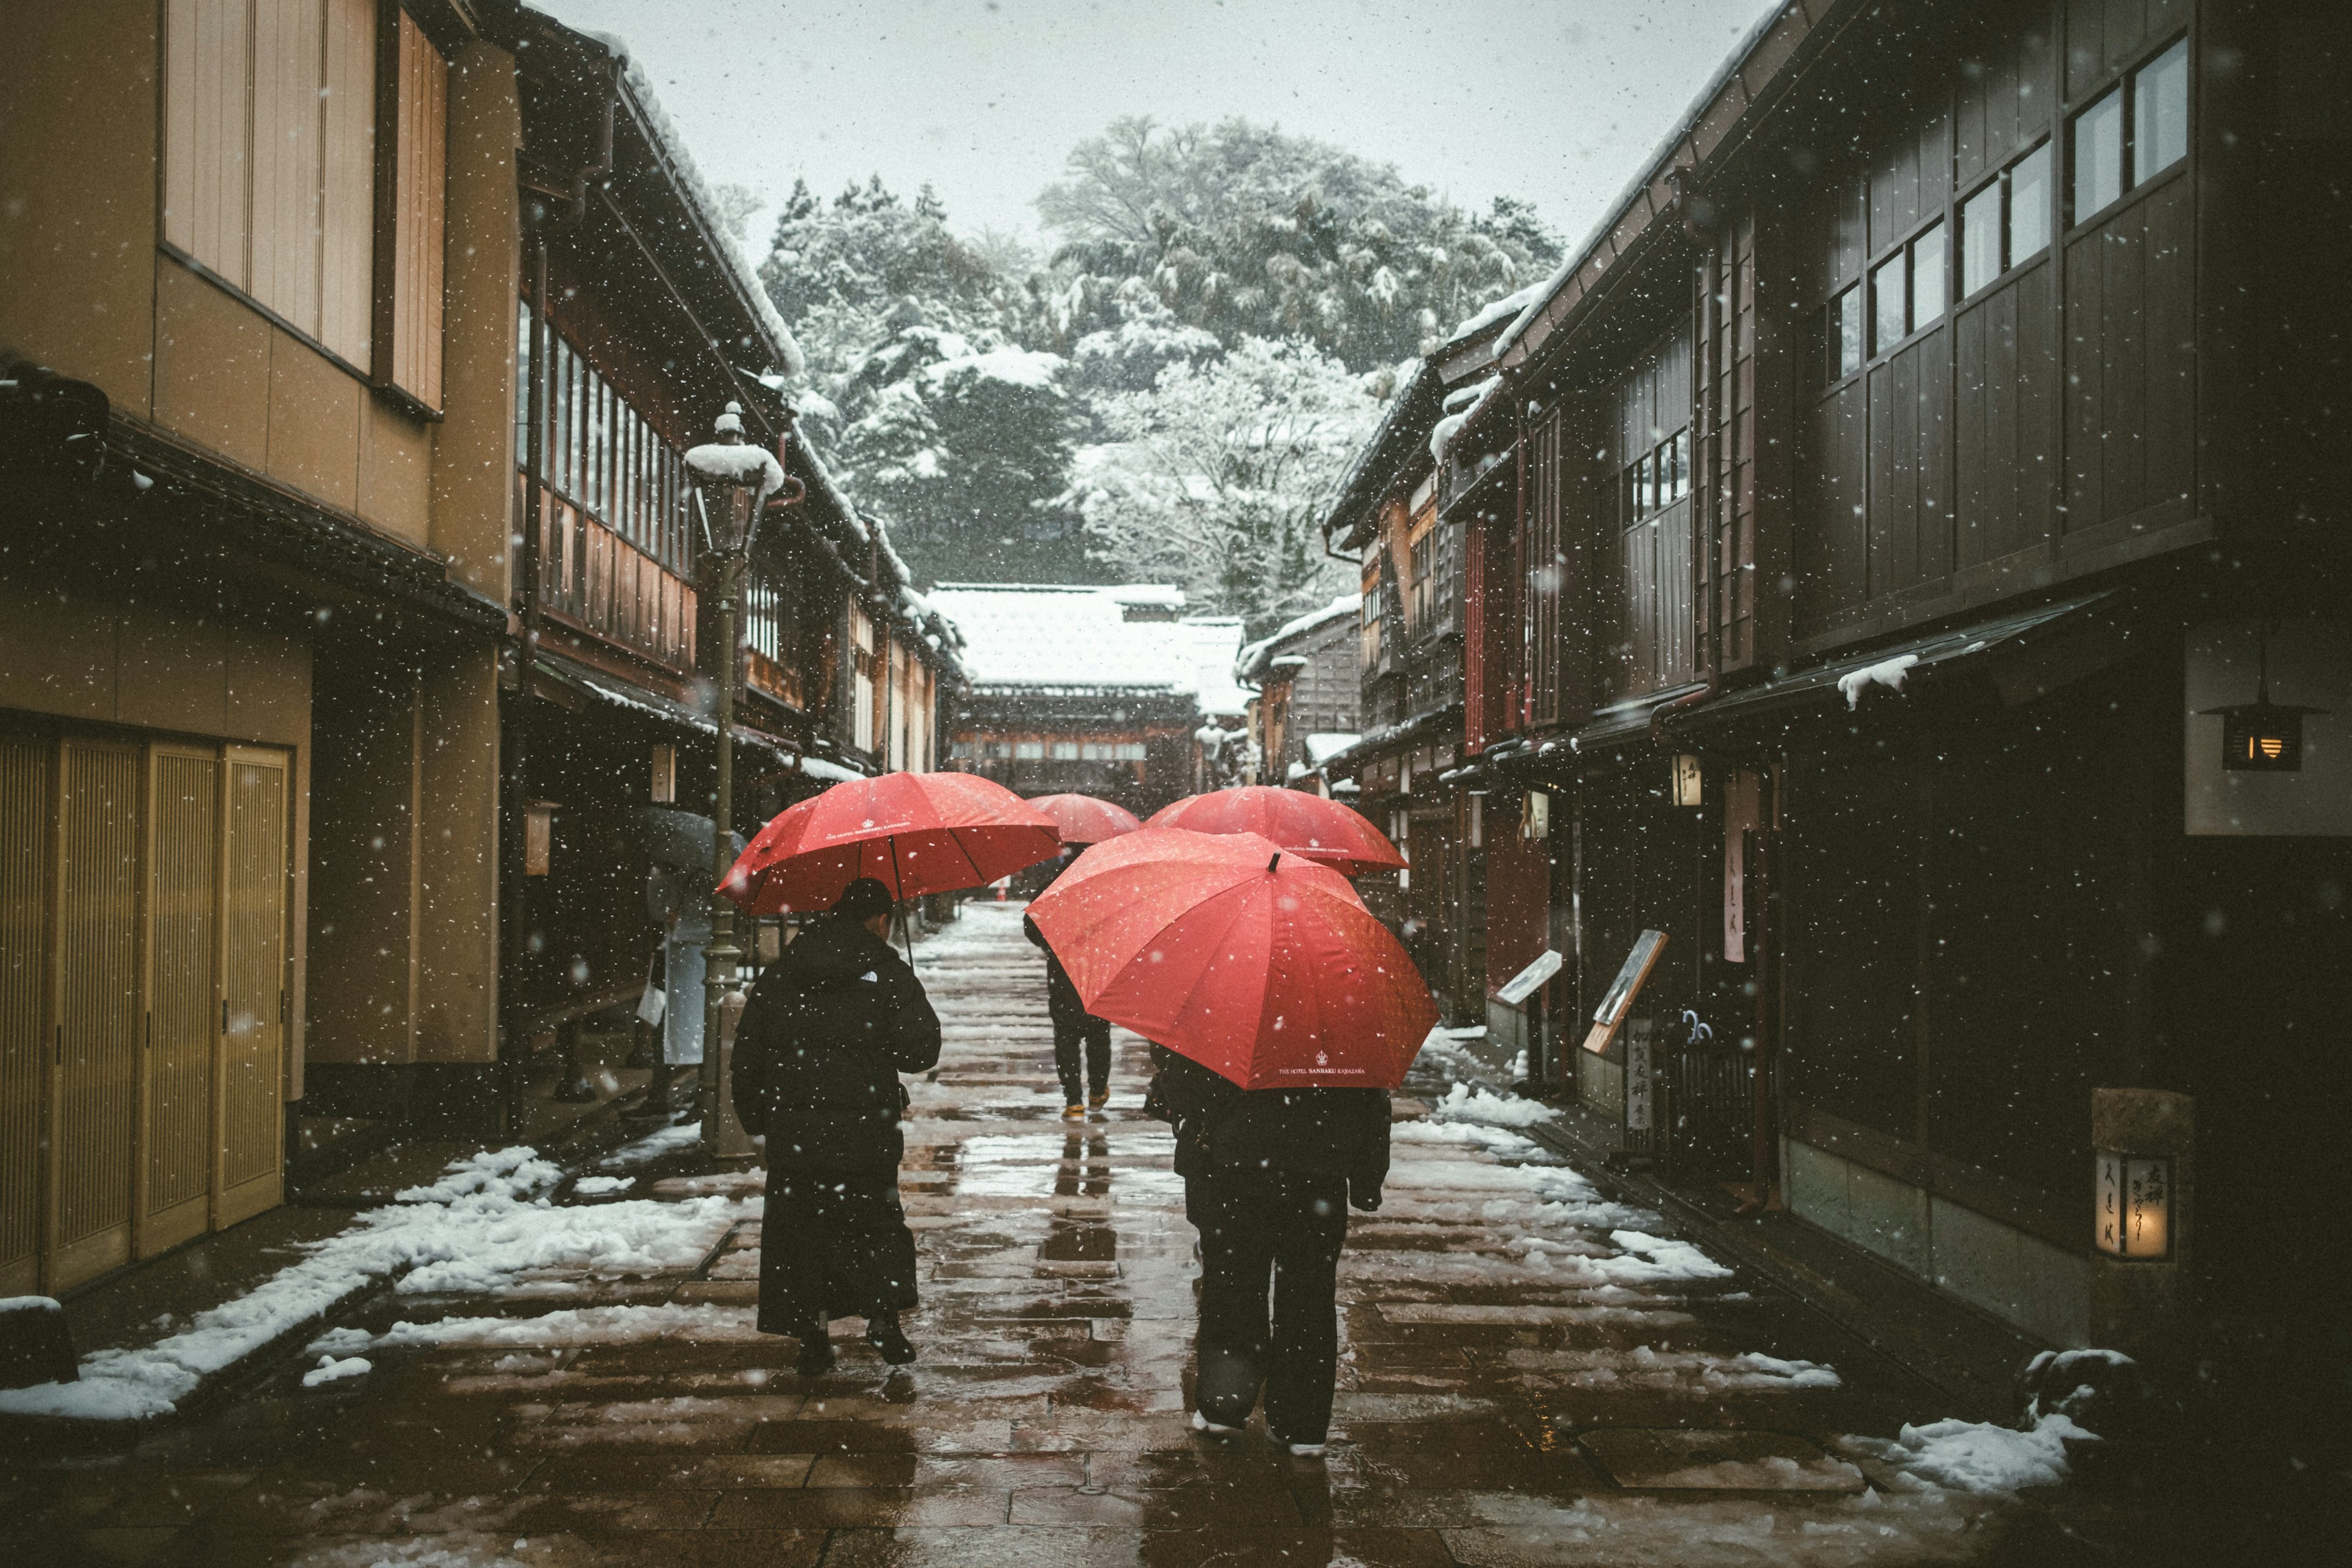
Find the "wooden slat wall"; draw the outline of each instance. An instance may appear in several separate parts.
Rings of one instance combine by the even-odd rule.
[[[232,747],[228,755],[224,867],[223,977],[226,1029],[220,1044],[218,1175],[215,1184],[215,1225],[225,1225],[278,1202],[282,1152],[282,1093],[286,939],[288,768],[283,755]]]
[[[37,1250],[40,1234],[42,1086],[47,1051],[47,902],[46,884],[51,804],[51,747],[45,740],[0,734],[0,1294],[26,1295],[38,1289]]]
[[[254,0],[251,290],[255,298],[304,331],[318,335],[320,263],[322,17],[320,0]]]
[[[371,368],[375,159],[376,0],[325,0],[323,82],[322,205],[326,217],[322,240],[320,338],[328,349],[362,371]]]
[[[439,409],[442,397],[442,339],[446,111],[446,64],[405,10],[397,15],[394,61],[397,97],[397,121],[393,132],[387,172],[394,185],[387,310],[378,310],[378,325],[390,382],[430,409]]]
[[[169,0],[165,16],[163,238],[326,348],[363,369],[367,363],[374,218],[373,195],[375,0]]]
[[[51,1128],[53,1166],[50,1288],[64,1289],[128,1260],[132,1204],[140,1036],[139,934],[140,752],[132,745],[70,739],[61,746],[55,963],[56,1082]]]
[[[248,282],[251,0],[170,0],[165,26],[165,101],[164,237],[240,289]]]
[[[149,964],[143,1187],[138,1252],[149,1256],[201,1233],[207,1225],[213,1124],[213,1050],[219,1016],[216,975],[221,763],[214,750],[160,745],[153,748],[149,818]]]

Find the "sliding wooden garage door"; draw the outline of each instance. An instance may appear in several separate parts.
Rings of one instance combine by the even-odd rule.
[[[37,1290],[42,1188],[42,1097],[47,1043],[47,847],[52,798],[53,745],[46,737],[0,733],[0,1296],[33,1294]]]
[[[150,751],[147,996],[142,1107],[144,1142],[140,1160],[141,1196],[136,1251],[150,1257],[203,1233],[208,1226],[213,1144],[214,1047],[222,1021],[218,982],[222,763],[216,748],[158,743]]]
[[[133,743],[68,738],[59,747],[55,911],[50,1137],[52,1168],[47,1288],[63,1289],[130,1260],[141,1027],[139,955],[140,748]]]
[[[222,875],[222,987],[224,1028],[218,1054],[219,1142],[213,1224],[223,1227],[280,1203],[282,1194],[283,1117],[282,1094],[287,1015],[289,767],[285,753],[233,746],[226,751],[226,805]]]

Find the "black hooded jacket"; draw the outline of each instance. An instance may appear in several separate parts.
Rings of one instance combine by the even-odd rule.
[[[1082,998],[1058,957],[1053,951],[1033,919],[1024,915],[1024,930],[1028,940],[1045,952],[1047,960],[1048,1018],[1057,1029],[1074,1028],[1090,1020]]]
[[[734,1100],[747,1128],[765,1131],[768,1165],[868,1171],[896,1168],[903,1152],[899,1074],[927,1071],[940,1060],[940,1022],[911,969],[886,942],[846,916],[827,916],[811,925],[752,987],[739,1026],[731,1072]]]
[[[1321,1088],[1242,1089],[1219,1073],[1156,1045],[1152,1053],[1159,1068],[1146,1100],[1146,1113],[1171,1122],[1176,1140],[1175,1171],[1187,1178],[1270,1171],[1347,1178],[1350,1204],[1367,1211],[1378,1208],[1390,1163],[1390,1105],[1387,1091],[1373,1088]]]

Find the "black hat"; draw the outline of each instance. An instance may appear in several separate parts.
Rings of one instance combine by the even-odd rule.
[[[861,877],[850,882],[834,907],[833,911],[861,922],[889,914],[895,904],[887,885],[872,877]]]

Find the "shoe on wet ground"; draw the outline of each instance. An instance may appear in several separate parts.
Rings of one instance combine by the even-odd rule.
[[[902,1365],[912,1363],[918,1352],[906,1337],[899,1324],[893,1319],[878,1319],[869,1321],[865,1332],[865,1338],[876,1350],[885,1363],[893,1365]]]
[[[1089,1096],[1087,1106],[1088,1114],[1098,1117],[1104,1114],[1108,1098],[1108,1090]]]
[[[816,1376],[829,1371],[835,1363],[835,1352],[827,1333],[818,1331],[813,1331],[802,1336],[800,1351],[795,1362],[795,1370],[803,1376]]]
[[[1082,1103],[1073,1102],[1066,1105],[1062,1114],[1064,1120],[1070,1121],[1083,1120],[1086,1115],[1086,1108]]]
[[[1191,1424],[1193,1430],[1219,1436],[1233,1436],[1239,1428],[1210,1420],[1205,1415],[1196,1409],[1191,1415]]]

